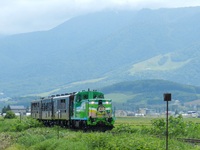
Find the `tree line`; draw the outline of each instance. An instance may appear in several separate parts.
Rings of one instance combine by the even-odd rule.
[[[7,105],[7,108],[5,105],[2,109],[2,113],[0,114],[6,113],[6,112],[11,110],[10,105]]]

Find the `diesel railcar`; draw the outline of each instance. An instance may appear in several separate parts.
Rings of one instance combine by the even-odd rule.
[[[114,122],[115,120],[113,114],[112,104],[112,100],[110,99],[105,99],[103,94],[104,93],[93,90],[93,91],[88,90],[86,91],[83,90],[83,91],[66,94],[57,95],[53,95],[48,97],[39,99],[40,100],[35,100],[31,102],[31,116],[36,119],[43,122],[46,126],[60,125],[60,126],[72,128],[79,128],[87,130],[87,129],[108,130],[113,128]]]

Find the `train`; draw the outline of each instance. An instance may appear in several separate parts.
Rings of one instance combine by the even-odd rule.
[[[114,112],[112,106],[112,100],[104,98],[104,94],[96,90],[92,90],[88,89],[89,90],[84,90],[77,92],[53,95],[47,97],[43,97],[37,100],[31,101],[31,117],[36,119],[42,122],[46,126],[51,126],[58,125],[67,128],[89,130],[87,129],[96,130],[104,130],[102,131],[111,130],[114,126],[115,119]]]

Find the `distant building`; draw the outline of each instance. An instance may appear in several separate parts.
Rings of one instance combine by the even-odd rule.
[[[147,108],[139,108],[138,114],[142,114],[146,115],[149,114],[150,110]]]
[[[188,111],[188,115],[191,117],[197,118],[198,117],[198,113],[195,112],[197,111]]]
[[[123,117],[127,116],[127,112],[123,110],[116,110],[115,115],[117,117]]]
[[[10,107],[11,111],[17,115],[21,115],[19,114],[23,115],[26,115],[26,108],[23,106],[13,106],[11,105]]]

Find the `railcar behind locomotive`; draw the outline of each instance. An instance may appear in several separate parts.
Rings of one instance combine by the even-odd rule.
[[[87,90],[89,91],[84,91],[76,92],[68,94],[55,95],[44,98],[37,100],[31,102],[31,116],[36,119],[43,122],[46,126],[60,125],[60,126],[73,128],[92,129],[98,129],[107,130],[112,129],[114,124],[114,120],[112,106],[112,100],[110,99],[106,99],[104,98],[104,94],[101,92]]]

